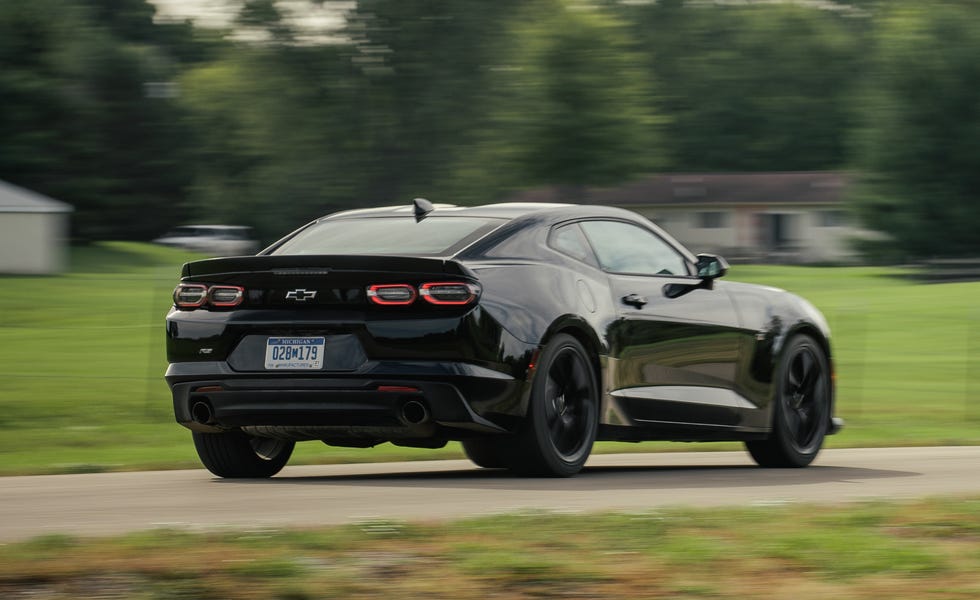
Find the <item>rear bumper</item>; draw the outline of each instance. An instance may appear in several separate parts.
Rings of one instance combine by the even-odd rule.
[[[234,372],[225,362],[172,363],[165,376],[172,390],[175,417],[178,423],[195,431],[217,431],[241,427],[297,439],[323,439],[331,437],[373,437],[383,439],[440,437],[448,439],[465,437],[475,432],[496,433],[507,431],[517,417],[523,414],[526,396],[524,382],[503,373],[465,363],[383,363],[359,374],[274,374]]]

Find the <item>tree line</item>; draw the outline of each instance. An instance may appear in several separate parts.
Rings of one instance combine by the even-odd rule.
[[[362,0],[334,5],[345,12],[343,29],[315,32],[290,17],[276,0],[233,1],[236,17],[226,30],[158,20],[149,0],[34,0],[0,3],[0,178],[74,204],[73,236],[80,240],[118,238],[147,239],[178,223],[210,221],[251,224],[267,241],[314,217],[341,208],[400,203],[421,195],[438,202],[467,204],[499,200],[516,190],[543,185],[616,185],[643,175],[660,172],[842,170],[855,172],[852,208],[869,226],[889,234],[893,249],[903,256],[978,254],[980,205],[975,196],[980,189],[980,61],[980,5],[969,0],[739,2],[698,0],[621,1],[617,0]]]

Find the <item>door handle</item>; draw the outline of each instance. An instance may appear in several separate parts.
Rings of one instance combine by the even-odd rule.
[[[637,294],[629,294],[621,298],[624,304],[633,306],[637,308],[642,308],[647,302],[646,298]]]

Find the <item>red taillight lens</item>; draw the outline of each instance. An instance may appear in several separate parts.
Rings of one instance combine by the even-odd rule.
[[[475,301],[479,293],[480,289],[476,284],[456,282],[436,282],[432,283],[426,283],[420,286],[419,293],[428,303],[439,305],[466,305]]]
[[[175,289],[173,295],[174,304],[180,309],[195,309],[209,305],[216,308],[228,308],[236,306],[242,303],[244,296],[244,288],[239,286],[229,286],[225,285],[209,286],[202,284],[179,284]]]
[[[202,306],[208,298],[208,287],[198,284],[180,284],[175,289],[173,293],[173,299],[176,306],[180,308],[197,308]]]
[[[417,295],[415,290],[412,286],[405,284],[378,284],[367,287],[367,295],[371,302],[380,305],[408,305],[415,301]]]
[[[211,305],[217,307],[231,307],[236,306],[242,302],[244,293],[244,288],[237,286],[213,286],[208,291],[208,300]]]

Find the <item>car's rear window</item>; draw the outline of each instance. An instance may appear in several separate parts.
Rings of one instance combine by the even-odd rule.
[[[346,254],[438,256],[451,254],[505,223],[506,219],[467,217],[430,217],[418,222],[411,216],[327,220],[316,223],[304,229],[271,253],[276,255]]]

